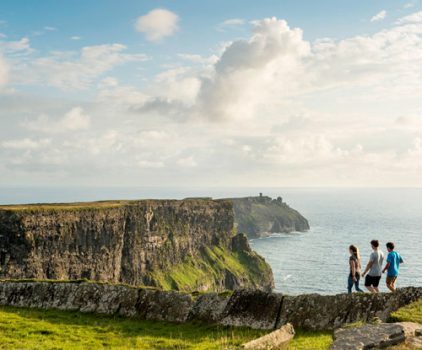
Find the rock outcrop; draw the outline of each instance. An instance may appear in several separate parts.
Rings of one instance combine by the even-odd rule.
[[[293,209],[283,202],[282,198],[273,199],[269,197],[260,195],[256,197],[235,198],[230,199],[233,203],[235,218],[235,224],[238,231],[247,234],[249,238],[254,238],[267,235],[271,233],[287,233],[295,231],[305,231],[309,230],[309,222],[299,212]]]
[[[192,199],[183,201],[169,200],[117,201],[109,202],[16,206],[0,206],[0,278],[25,278],[66,280],[83,279],[124,283],[187,291],[200,290],[220,291],[242,287],[248,287],[269,290],[273,287],[272,271],[264,259],[251,250],[245,237],[241,235],[234,236],[234,220],[232,202],[223,200]]]
[[[362,296],[358,293],[351,295],[321,296],[309,295],[288,297],[280,294],[251,290],[237,290],[231,295],[213,293],[198,295],[173,291],[165,291],[148,288],[140,288],[128,286],[85,282],[60,282],[0,281],[0,305],[47,309],[52,308],[130,317],[138,317],[144,319],[176,322],[195,321],[270,330],[278,329],[289,323],[296,328],[312,330],[333,330],[350,323],[370,321],[376,317],[385,322],[391,313],[399,308],[422,298],[422,288],[401,288],[396,293]],[[332,302],[337,307],[326,307]],[[316,312],[310,312],[314,307]]]
[[[289,343],[293,338],[295,334],[294,328],[291,324],[287,324],[276,330],[268,334],[244,344],[241,347],[241,349],[250,350],[270,350],[275,349],[279,350],[288,349]]]
[[[422,335],[422,325],[416,323],[406,322],[401,323],[384,323],[375,325],[367,324],[359,327],[345,328],[338,329],[334,333],[334,341],[329,350],[353,350],[376,349],[385,348],[400,344],[408,341],[410,345],[416,341],[417,342]]]

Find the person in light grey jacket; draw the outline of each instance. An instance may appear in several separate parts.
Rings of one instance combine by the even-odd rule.
[[[372,293],[379,293],[379,284],[382,274],[382,266],[384,258],[384,254],[379,248],[379,240],[372,240],[370,243],[373,250],[370,256],[369,261],[362,275],[363,278],[366,274],[365,281],[365,287]]]

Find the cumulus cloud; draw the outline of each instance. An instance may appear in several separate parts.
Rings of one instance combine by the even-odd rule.
[[[371,22],[375,22],[383,20],[386,17],[387,13],[385,10],[383,10],[379,12],[370,19]]]
[[[139,32],[144,34],[149,41],[159,41],[166,37],[172,36],[178,29],[178,25],[179,19],[178,15],[173,12],[166,9],[154,9],[145,15],[140,17],[136,20],[135,29]]]
[[[294,81],[301,72],[301,65],[300,58],[310,55],[310,44],[303,40],[303,31],[297,28],[291,29],[286,21],[271,18],[255,22],[252,37],[248,40],[237,40],[230,44],[224,51],[216,65],[214,75],[209,79],[203,79],[199,95],[200,114],[208,116],[213,119],[224,119],[229,116],[241,118],[248,118],[256,112],[255,108],[272,96],[274,85],[282,86]],[[285,80],[280,82],[279,78]]]
[[[91,117],[85,113],[81,107],[74,107],[61,118],[57,120],[52,120],[48,116],[44,115],[39,116],[36,120],[26,120],[22,125],[26,128],[30,130],[43,132],[48,133],[53,133],[71,131],[85,130],[89,128],[91,123]]]

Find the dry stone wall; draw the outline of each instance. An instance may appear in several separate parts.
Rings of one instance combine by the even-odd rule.
[[[243,326],[261,329],[274,329],[290,322],[295,328],[302,328],[312,330],[330,330],[338,328],[347,323],[370,320],[377,317],[386,322],[390,313],[401,307],[418,300],[422,297],[422,287],[411,287],[399,289],[396,293],[374,295],[364,294],[325,296],[315,295],[287,296],[255,290],[238,290],[229,296],[213,293],[204,294],[197,296],[188,293],[142,288],[120,285],[102,284],[87,282],[48,282],[0,281],[0,305],[46,309],[53,308],[64,310],[76,310],[104,314],[174,322],[197,321],[236,326]]]

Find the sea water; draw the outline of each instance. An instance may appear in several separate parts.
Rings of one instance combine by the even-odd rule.
[[[363,269],[372,250],[369,243],[373,238],[381,241],[381,249],[386,253],[385,243],[392,240],[405,261],[400,270],[400,275],[397,282],[398,286],[422,286],[422,189],[324,189],[296,188],[292,189],[270,188],[149,188],[144,187],[72,188],[57,188],[0,188],[0,203],[26,203],[84,201],[109,199],[174,198],[178,199],[191,196],[232,197],[256,195],[260,192],[275,197],[281,195],[284,201],[304,215],[310,222],[311,230],[303,233],[275,233],[269,237],[251,240],[251,247],[264,257],[273,269],[276,291],[291,294],[311,293],[332,294],[346,291],[348,272],[348,248],[351,243],[357,245],[361,250]],[[386,291],[383,277],[380,290]]]

